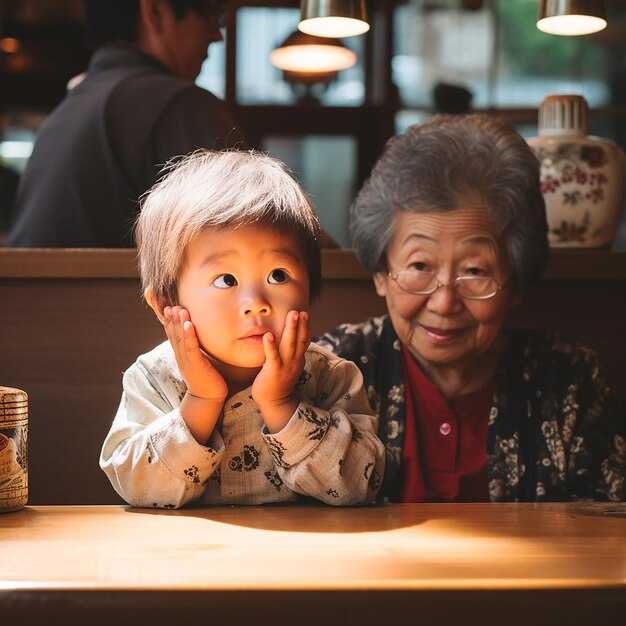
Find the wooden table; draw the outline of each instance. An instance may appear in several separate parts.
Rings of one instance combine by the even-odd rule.
[[[342,508],[311,506],[218,507],[171,511],[140,509],[121,506],[36,506],[0,516],[0,620],[1,624],[107,624],[111,626],[128,623],[213,624],[324,626],[343,624],[435,624],[528,625],[593,624],[620,625],[626,623],[626,504],[429,504]]]

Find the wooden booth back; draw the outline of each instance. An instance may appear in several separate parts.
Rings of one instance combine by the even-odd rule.
[[[121,501],[98,466],[100,449],[120,401],[122,372],[141,354],[165,339],[163,329],[142,299],[132,250],[0,250],[0,385],[21,388],[29,395],[29,503],[34,504],[115,504]],[[598,351],[608,380],[626,399],[626,379],[623,361],[626,354],[626,253],[608,252],[554,252],[542,281],[528,293],[510,323],[559,331],[568,338],[582,342]],[[321,298],[312,308],[312,330],[315,335],[344,322],[358,322],[385,312],[385,302],[376,295],[370,278],[348,250],[327,250],[323,257],[324,286]]]

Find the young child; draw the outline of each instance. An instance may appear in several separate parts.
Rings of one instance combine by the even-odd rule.
[[[337,506],[374,501],[384,468],[384,448],[376,436],[377,421],[367,401],[358,367],[311,343],[309,337],[309,303],[318,293],[321,281],[320,226],[309,200],[281,163],[260,153],[199,151],[181,160],[145,197],[135,231],[144,297],[164,326],[168,340],[141,357],[124,373],[122,401],[101,452],[100,464],[120,496],[133,506],[175,508],[194,501],[205,504],[253,504],[275,502],[296,502],[300,493]]]

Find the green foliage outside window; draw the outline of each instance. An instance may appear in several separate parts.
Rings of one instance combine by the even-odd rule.
[[[540,31],[535,27],[537,14],[538,0],[497,0],[496,7],[500,30],[500,61],[503,72],[516,75],[557,76],[565,78],[602,77],[606,63],[606,52],[592,36],[567,37],[547,34]]]

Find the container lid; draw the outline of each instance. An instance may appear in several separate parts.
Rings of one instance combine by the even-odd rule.
[[[549,95],[544,99],[539,108],[538,131],[539,136],[576,136],[583,137],[588,134],[588,106],[586,100],[580,95]]]
[[[4,413],[16,407],[20,408],[25,407],[28,399],[28,396],[26,392],[20,389],[10,387],[0,386],[0,418],[4,417]]]

